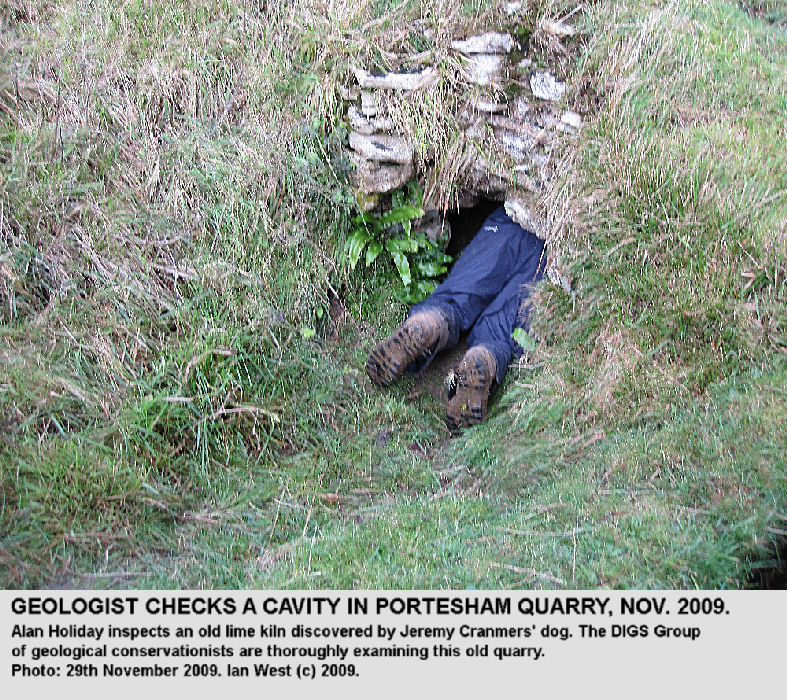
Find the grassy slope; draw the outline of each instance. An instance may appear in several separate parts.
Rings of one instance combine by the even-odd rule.
[[[550,198],[558,249],[573,277],[573,294],[545,287],[537,300],[539,348],[511,377],[487,424],[448,442],[439,405],[426,398],[407,400],[413,381],[384,394],[372,389],[361,373],[365,348],[403,314],[380,283],[349,277],[334,260],[352,212],[330,156],[339,82],[350,57],[385,67],[386,49],[423,48],[418,33],[399,30],[420,13],[408,4],[357,2],[331,23],[307,0],[286,15],[260,16],[236,2],[204,0],[188,8],[139,2],[87,11],[74,4],[54,3],[32,18],[6,6],[9,29],[1,89],[3,161],[0,348],[0,580],[11,587],[48,584],[235,587],[740,586],[755,564],[769,563],[778,531],[787,529],[785,454],[785,143],[787,41],[778,8],[760,2],[749,15],[733,3],[600,2],[577,21],[589,34],[572,79],[603,98],[600,117],[586,128],[570,174]],[[439,57],[452,29],[488,25],[472,2],[456,14],[436,1],[422,7]],[[334,338],[326,280],[346,290],[349,309]],[[562,5],[545,5],[529,14],[560,15]],[[303,327],[318,329],[317,339],[304,339]]]

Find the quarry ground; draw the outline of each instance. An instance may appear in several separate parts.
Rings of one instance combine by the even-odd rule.
[[[0,101],[0,583],[7,587],[414,588],[744,587],[779,569],[787,530],[786,442],[787,252],[787,16],[779,2],[604,0],[594,3],[534,1],[513,21],[493,2],[357,0],[340,4],[307,0],[254,9],[239,0],[127,3],[2,0]],[[487,423],[450,439],[440,401],[410,378],[382,393],[362,373],[367,351],[407,312],[380,268],[349,272],[340,255],[356,209],[332,158],[350,61],[385,71],[403,51],[447,61],[449,39],[490,28],[509,29],[514,21],[539,49],[552,52],[576,99],[596,105],[544,206],[571,290],[545,284],[535,294],[534,349],[510,370]],[[581,32],[567,55],[538,28],[546,18],[565,19]],[[451,138],[423,123],[423,143]]]

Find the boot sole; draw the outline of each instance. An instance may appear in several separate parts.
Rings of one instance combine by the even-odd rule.
[[[372,382],[376,385],[382,387],[387,387],[413,362],[419,358],[428,354],[428,349],[423,341],[415,336],[422,333],[417,327],[413,329],[403,326],[396,331],[393,335],[378,345],[371,353],[366,364],[366,372]]]
[[[483,361],[477,357],[466,357],[460,363],[456,371],[456,392],[449,402],[446,417],[446,425],[452,433],[458,432],[461,427],[469,427],[481,423],[486,418],[492,379],[488,377],[486,367]]]

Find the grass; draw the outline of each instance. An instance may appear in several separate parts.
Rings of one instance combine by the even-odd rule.
[[[787,39],[778,3],[604,1],[571,15],[581,32],[564,55],[538,28],[539,17],[561,17],[574,9],[572,2],[534,2],[522,18],[509,20],[496,3],[345,2],[331,22],[313,0],[264,13],[231,0],[178,3],[20,3],[6,0],[0,7],[3,32],[0,109],[0,578],[3,586],[376,588],[499,587],[742,587],[759,571],[781,566],[787,518],[785,455],[785,175]],[[415,394],[413,379],[381,393],[362,374],[366,351],[405,314],[385,276],[347,271],[340,251],[355,212],[337,147],[344,137],[339,86],[348,82],[350,62],[376,69],[414,68],[398,52],[423,51],[447,76],[414,104],[398,101],[390,105],[429,172],[423,186],[444,202],[452,197],[453,158],[464,147],[449,117],[462,86],[448,48],[452,36],[520,22],[537,57],[569,77],[577,109],[595,104],[576,148],[564,153],[561,179],[541,202],[551,222],[550,246],[572,283],[571,293],[545,284],[534,302],[536,349],[511,371],[487,423],[449,440],[439,403]]]

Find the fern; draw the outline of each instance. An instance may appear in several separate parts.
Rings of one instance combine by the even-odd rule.
[[[430,241],[422,231],[414,231],[413,222],[424,216],[422,205],[422,192],[414,180],[392,194],[392,208],[379,216],[368,212],[360,214],[353,219],[355,226],[345,244],[346,259],[352,271],[356,268],[365,250],[365,266],[369,267],[385,251],[393,263],[402,287],[397,293],[398,298],[408,303],[420,301],[433,291],[436,286],[434,279],[446,273],[453,258],[443,252],[448,238],[435,242]]]

